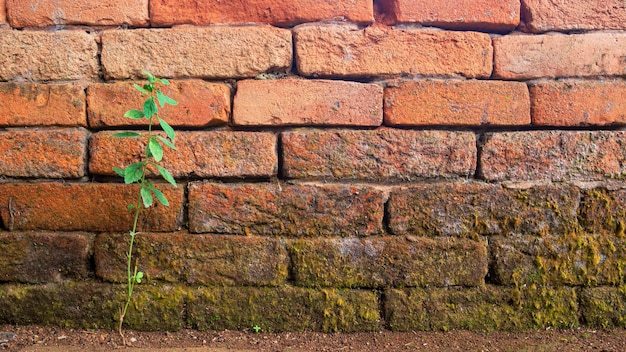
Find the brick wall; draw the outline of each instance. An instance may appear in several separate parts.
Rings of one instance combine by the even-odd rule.
[[[626,133],[619,128],[626,123],[626,6],[622,0],[591,1],[503,0],[351,0],[198,1],[184,0],[64,1],[0,0],[0,323],[112,328],[123,290],[126,238],[132,220],[126,206],[138,191],[117,178],[111,169],[137,159],[143,146],[111,136],[117,130],[142,128],[121,117],[141,101],[132,88],[144,68],[173,82],[166,92],[181,103],[161,115],[179,131],[176,152],[168,152],[163,160],[182,187],[161,186],[172,205],[154,207],[141,216],[136,255],[149,280],[140,286],[128,324],[135,329],[247,329],[257,324],[267,331],[304,330],[337,331],[564,328],[626,326],[626,183]]]

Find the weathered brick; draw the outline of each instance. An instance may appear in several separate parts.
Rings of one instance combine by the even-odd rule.
[[[531,84],[529,88],[531,97],[532,113],[532,120],[534,125],[558,126],[577,126],[622,124],[626,123],[626,83],[618,81],[607,81],[599,82],[579,81],[557,82],[552,81]]]
[[[499,185],[475,183],[438,183],[395,188],[391,191],[388,204],[389,227],[393,234],[401,235],[434,236],[454,236],[476,238],[480,235],[496,235],[511,232],[539,235],[554,234],[565,234],[578,229],[577,212],[581,194],[577,188],[570,186],[538,186],[527,189],[504,189]]]
[[[574,288],[554,288],[533,285],[521,288],[509,288],[487,285],[476,288],[440,288],[390,289],[385,292],[385,318],[392,331],[437,330],[465,329],[470,330],[520,330],[554,328],[574,328],[578,326],[578,297]]]
[[[595,33],[563,35],[510,35],[493,39],[494,51],[494,77],[498,78],[519,80],[546,77],[578,77],[601,76],[617,76],[626,74],[626,63],[623,59],[626,55],[626,33]]]
[[[299,73],[306,76],[349,77],[392,75],[406,74],[413,75],[433,75],[454,76],[458,75],[473,78],[490,77],[492,69],[492,48],[490,36],[485,33],[440,31],[398,27],[393,28],[377,25],[361,29],[351,25],[323,24],[305,24],[294,28],[294,36],[297,68]]]
[[[129,231],[132,227],[134,213],[128,209],[128,204],[137,204],[138,185],[91,183],[61,183],[47,182],[45,183],[0,183],[0,213],[5,230],[45,230],[68,231]],[[156,205],[141,213],[138,228],[142,231],[174,231],[181,227],[184,191],[184,185],[174,188],[167,184],[157,185],[171,203],[169,207]]]
[[[13,0],[7,0],[7,11],[10,25],[15,28],[72,25],[109,26],[129,25],[134,27],[139,26],[145,26],[149,25],[148,6],[148,0],[121,0],[79,1],[65,1]]]
[[[322,80],[281,79],[283,80],[248,80],[237,82],[237,93],[234,99],[233,120],[234,125],[252,126],[279,125],[340,125],[363,126],[380,126],[382,122],[382,109],[383,91],[382,87],[376,84]]]
[[[481,168],[479,172],[481,178],[491,181],[518,180],[549,180],[556,181],[579,180],[599,180],[626,173],[626,132],[620,131],[527,131],[521,132],[487,133],[482,147]]]
[[[109,79],[125,79],[142,76],[142,70],[147,70],[159,77],[237,78],[254,77],[264,72],[286,70],[292,66],[292,39],[290,30],[266,26],[246,26],[242,27],[212,26],[210,27],[181,27],[164,29],[111,30],[102,33],[102,52],[101,59],[105,77]]]
[[[2,25],[6,23],[6,0],[0,0],[0,25]]]
[[[150,5],[151,22],[153,26],[169,26],[177,24],[184,24],[205,25],[217,23],[263,23],[282,26],[290,26],[301,23],[333,19],[341,19],[359,23],[373,23],[373,2],[366,0],[344,1],[323,0],[325,1],[302,0],[247,0],[220,2],[209,0],[151,0]]]
[[[93,235],[81,233],[37,232],[0,232],[0,251],[2,255],[0,259],[0,281],[30,283],[60,282],[70,279],[75,279],[79,280],[88,278],[91,271],[91,257],[93,250]]]
[[[581,315],[586,325],[596,328],[609,329],[615,327],[626,327],[626,296],[624,290],[625,285],[620,287],[602,287],[584,288],[581,293],[581,300],[580,305]]]
[[[479,2],[472,0],[456,0],[441,2],[426,0],[383,0],[380,5],[391,23],[418,23],[423,25],[460,30],[473,30],[503,32],[512,31],[520,23],[520,0],[484,0]]]
[[[38,285],[18,285],[12,284],[0,285],[0,323],[24,325],[30,324],[60,326],[71,328],[92,329],[97,328],[112,329],[117,328],[120,307],[125,298],[125,286],[105,284],[88,281]],[[182,315],[185,297],[189,294],[188,290],[182,287],[166,285],[151,286],[145,285],[137,285],[134,290],[133,299],[124,321],[125,327],[140,330],[173,331],[181,329],[185,323]]]
[[[77,178],[85,176],[87,163],[87,146],[89,135],[87,130],[80,128],[54,129],[8,129],[0,132],[0,153],[3,157],[0,161],[0,175],[16,177],[63,178]]]
[[[534,32],[588,30],[626,29],[626,7],[622,0],[586,1],[567,0],[563,1],[537,0],[522,0],[522,11],[525,24],[525,29]]]
[[[191,235],[186,232],[162,234],[142,233],[136,236],[134,246],[135,252],[133,258],[137,261],[139,269],[145,273],[148,280],[161,280],[169,282],[185,282],[192,285],[245,285],[262,286],[283,284],[286,280],[289,261],[284,243],[277,239],[258,237],[203,235]],[[99,234],[95,243],[95,255],[96,275],[102,279],[114,282],[124,282],[126,278],[126,266],[128,246],[127,234]],[[193,242],[193,251],[189,247],[189,242]]]
[[[263,327],[263,332],[297,331],[354,332],[378,331],[380,327],[380,315],[378,309],[378,301],[375,293],[370,291],[325,289],[319,290],[283,286],[278,288],[236,287],[205,287],[194,290],[187,303],[188,320],[191,325],[201,330],[243,330],[255,325]]]
[[[283,157],[283,175],[289,178],[340,179],[389,179],[410,180],[415,178],[452,177],[473,175],[476,165],[476,142],[474,133],[466,132],[398,130],[383,128],[376,130],[297,130],[282,133]]]
[[[161,87],[162,92],[179,103],[174,107],[167,106],[159,110],[159,116],[173,126],[196,127],[203,127],[228,123],[231,108],[230,99],[230,86],[220,83],[212,83],[194,79],[181,81],[170,81],[170,85]],[[136,120],[123,117],[126,111],[133,109],[141,109],[145,98],[133,87],[133,83],[142,84],[142,82],[119,82],[111,84],[101,83],[95,83],[90,85],[87,92],[88,114],[89,126],[97,128],[101,127],[120,126],[147,125],[147,119]]]
[[[0,63],[0,81],[33,81],[76,80],[98,78],[98,47],[94,36],[78,30],[50,32],[36,31],[22,31],[2,30],[0,34]]]
[[[271,177],[277,174],[278,163],[276,150],[277,138],[273,133],[265,132],[211,131],[200,131],[194,132],[184,131],[177,132],[175,141],[177,149],[173,150],[166,148],[161,165],[170,171],[174,177],[184,177],[193,175],[200,177]],[[89,169],[91,174],[114,175],[112,167],[123,167],[139,160],[141,155],[145,154],[145,141],[132,138],[123,138],[113,137],[114,131],[104,131],[92,135],[89,148],[90,156]],[[158,175],[157,169],[151,169],[149,175]]]
[[[0,126],[87,126],[85,97],[84,88],[78,85],[64,84],[7,83],[1,83],[0,88]]]
[[[488,264],[487,251],[485,241],[480,242],[463,239],[446,238],[440,239],[431,239],[408,236],[406,238],[398,237],[387,237],[367,239],[351,238],[317,239],[297,240],[289,245],[292,261],[293,278],[298,286],[358,287],[376,288],[387,287],[416,287],[479,286],[484,284]]]
[[[594,233],[608,233],[613,234],[621,238],[626,234],[626,189],[609,190],[602,188],[596,188],[583,191],[580,209],[580,221],[585,230]]]
[[[556,287],[568,285],[572,286],[619,285],[624,283],[622,268],[623,264],[626,259],[625,241],[612,234],[590,234],[573,232],[562,235],[550,235],[541,237],[526,235],[514,234],[504,237],[495,237],[490,240],[491,268],[490,276],[495,283],[506,285],[523,285],[535,283],[551,285]]]
[[[297,185],[263,184],[223,184],[194,182],[189,185],[189,228],[191,232],[204,232],[234,234],[241,234],[307,236],[362,236],[383,233],[382,222],[384,214],[384,199],[382,191],[370,187],[351,185]]]
[[[423,125],[526,125],[530,124],[530,106],[528,90],[526,84],[519,82],[479,81],[460,81],[421,80],[405,82],[385,88],[385,109],[384,116],[386,125],[404,125],[408,126]]]

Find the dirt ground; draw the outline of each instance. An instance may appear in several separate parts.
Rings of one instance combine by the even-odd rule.
[[[378,351],[555,351],[563,352],[574,351],[626,352],[626,329],[604,330],[578,329],[561,331],[551,330],[534,331],[523,333],[508,333],[498,332],[486,333],[462,331],[440,332],[414,332],[404,333],[386,332],[345,334],[299,333],[261,333],[232,331],[212,332],[202,332],[191,330],[184,330],[177,332],[148,332],[126,331],[127,340],[132,341],[130,350],[147,350],[163,348],[177,348],[181,351],[202,347],[202,351],[223,351],[234,350],[257,351],[357,351],[365,352]],[[36,326],[22,326],[0,325],[0,351],[41,351],[52,350],[70,352],[83,350],[88,351],[102,351],[122,348],[120,336],[116,332],[100,330],[89,331]],[[60,349],[44,346],[63,346]]]

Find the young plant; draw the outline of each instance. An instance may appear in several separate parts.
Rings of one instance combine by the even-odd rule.
[[[148,72],[142,72],[147,76],[148,82],[142,85],[134,84],[134,88],[146,98],[143,104],[142,110],[129,110],[123,116],[134,120],[147,119],[147,132],[142,133],[131,131],[122,132],[114,134],[115,137],[126,138],[135,138],[145,141],[146,149],[141,160],[126,166],[124,169],[118,168],[112,168],[115,173],[124,178],[125,184],[140,184],[136,203],[128,206],[129,210],[133,211],[134,217],[132,228],[129,233],[130,237],[127,255],[127,281],[125,302],[120,309],[118,330],[125,346],[126,342],[122,329],[123,323],[131,301],[135,285],[141,283],[145,273],[138,271],[136,260],[133,266],[133,247],[137,234],[137,228],[140,212],[152,206],[155,198],[164,206],[170,206],[166,196],[159,190],[145,177],[148,169],[153,168],[157,170],[164,180],[176,187],[176,182],[170,173],[159,164],[162,160],[164,152],[164,146],[175,150],[175,133],[173,129],[166,121],[159,117],[159,108],[167,105],[177,105],[177,102],[161,92],[160,85],[170,85],[166,79],[157,78]],[[165,133],[165,138],[154,131],[156,121]]]

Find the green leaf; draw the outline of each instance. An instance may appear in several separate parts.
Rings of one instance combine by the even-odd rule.
[[[145,187],[147,186],[142,186],[140,190],[140,194],[145,208],[149,208],[153,203],[153,198],[149,188]]]
[[[176,181],[175,180],[169,172],[163,167],[155,164],[155,168],[156,167],[163,178],[164,179],[175,187],[177,187]]]
[[[144,113],[142,111],[138,110],[128,110],[124,115],[124,117],[132,119],[140,119],[144,117]]]
[[[118,176],[123,177],[124,177],[125,173],[125,170],[120,168],[114,167],[112,168],[113,170]]]
[[[176,150],[176,148],[174,144],[167,139],[160,136],[157,136],[158,139],[170,148]]]
[[[130,131],[124,131],[126,132],[121,132],[113,134],[114,137],[125,138],[129,138],[142,136],[139,133]]]
[[[134,277],[136,283],[140,284],[142,281],[143,276],[144,278],[144,273],[140,271],[141,272],[137,272]]]
[[[143,112],[146,118],[150,118],[156,114],[158,112],[158,108],[154,100],[155,99],[151,97],[145,100],[143,107]]]
[[[140,92],[145,95],[149,96],[150,94],[150,92],[143,87],[138,85],[139,84],[133,84],[133,87]]]
[[[143,163],[141,162],[137,162],[127,166],[124,171],[124,180],[126,184],[130,184],[138,181],[142,178],[143,174]]]
[[[161,107],[163,107],[166,103],[173,106],[178,105],[178,102],[167,96],[162,93],[163,92],[157,91],[156,96],[157,94],[157,98]]]
[[[148,149],[152,155],[156,162],[160,162],[162,160],[163,156],[163,150],[160,144],[155,138],[151,138],[148,143]]]
[[[147,78],[150,83],[154,83],[155,82],[155,78],[151,73],[146,70],[142,70],[142,73],[147,76]]]
[[[167,86],[171,85],[170,84],[170,83],[167,79],[163,78],[159,80],[162,81],[160,82]]]
[[[159,202],[163,205],[165,206],[169,206],[169,203],[167,199],[163,193],[159,190],[153,187],[152,189],[151,189],[154,194]]]
[[[164,120],[160,118],[159,119],[159,123],[161,127],[166,133],[172,142],[173,144],[175,141],[175,132],[173,128]]]

